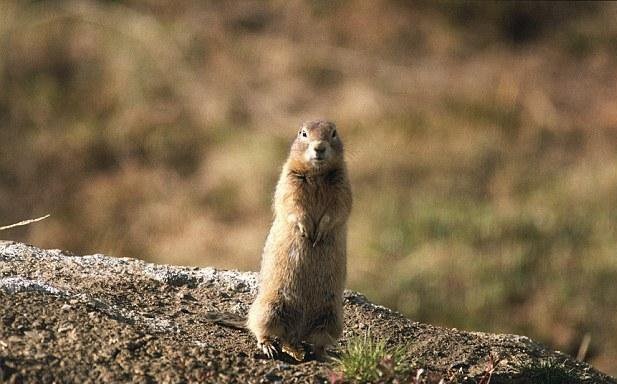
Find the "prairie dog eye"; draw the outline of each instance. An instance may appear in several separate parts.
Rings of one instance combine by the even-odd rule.
[[[337,137],[337,133],[336,130],[333,130],[332,133],[332,138],[336,138]]]

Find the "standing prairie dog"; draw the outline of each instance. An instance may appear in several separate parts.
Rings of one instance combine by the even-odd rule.
[[[343,154],[343,145],[333,122],[316,120],[304,123],[292,145],[289,156],[283,167],[274,196],[274,209],[275,217],[263,251],[258,294],[249,311],[247,325],[257,338],[258,346],[270,359],[278,353],[277,346],[298,360],[304,359],[304,353],[300,354],[302,342],[310,344],[316,356],[324,357],[326,347],[332,345],[342,333],[342,299],[346,275],[346,251],[347,221],[352,205],[352,196]]]

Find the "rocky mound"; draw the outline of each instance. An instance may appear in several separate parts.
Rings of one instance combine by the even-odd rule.
[[[323,382],[336,377],[337,364],[313,361],[294,363],[290,361],[268,360],[258,353],[252,336],[244,330],[221,326],[207,319],[215,312],[245,316],[256,289],[256,274],[248,272],[222,271],[211,268],[192,268],[150,264],[138,260],[100,255],[75,256],[56,250],[44,250],[14,242],[0,242],[0,382],[238,382],[247,383],[270,382]],[[423,368],[422,382],[437,382],[441,378],[453,381],[486,382],[488,370],[494,368],[490,383],[541,382],[545,377],[557,382],[594,383],[617,383],[615,380],[561,353],[550,351],[526,337],[469,332],[440,328],[414,322],[389,309],[371,304],[361,295],[347,291],[345,301],[345,332],[340,348],[353,336],[364,335],[370,330],[372,336],[386,341],[388,345],[404,346],[412,374]]]

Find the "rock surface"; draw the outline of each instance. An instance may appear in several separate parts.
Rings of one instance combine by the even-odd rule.
[[[132,259],[107,257],[103,255],[75,256],[56,250],[43,250],[20,243],[0,241],[0,382],[247,382],[325,382],[337,369],[336,365],[314,361],[299,363],[265,359],[258,353],[252,336],[244,330],[222,326],[207,320],[213,311],[245,316],[256,289],[256,273],[215,270],[211,268],[196,268],[155,265]],[[365,335],[368,329],[374,337],[386,340],[388,344],[405,346],[411,369],[424,369],[423,382],[437,382],[441,378],[454,382],[479,382],[487,369],[490,355],[496,363],[490,383],[515,383],[539,382],[559,366],[558,382],[589,383],[617,383],[615,380],[561,353],[550,351],[526,337],[469,332],[441,328],[414,322],[389,309],[371,304],[361,295],[347,291],[345,301],[345,332],[340,347],[352,336]]]

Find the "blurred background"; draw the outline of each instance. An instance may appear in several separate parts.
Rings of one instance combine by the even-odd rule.
[[[587,360],[608,373],[617,374],[617,47],[617,3],[458,2],[442,1],[156,1],[5,1],[0,2],[0,226],[50,213],[48,220],[2,233],[0,237],[83,254],[98,252],[164,263],[258,270],[261,250],[272,218],[270,205],[276,179],[301,121],[321,117],[336,121],[345,140],[356,205],[350,221],[348,286],[419,321],[463,329],[525,334],[574,356],[586,334],[592,338]]]

